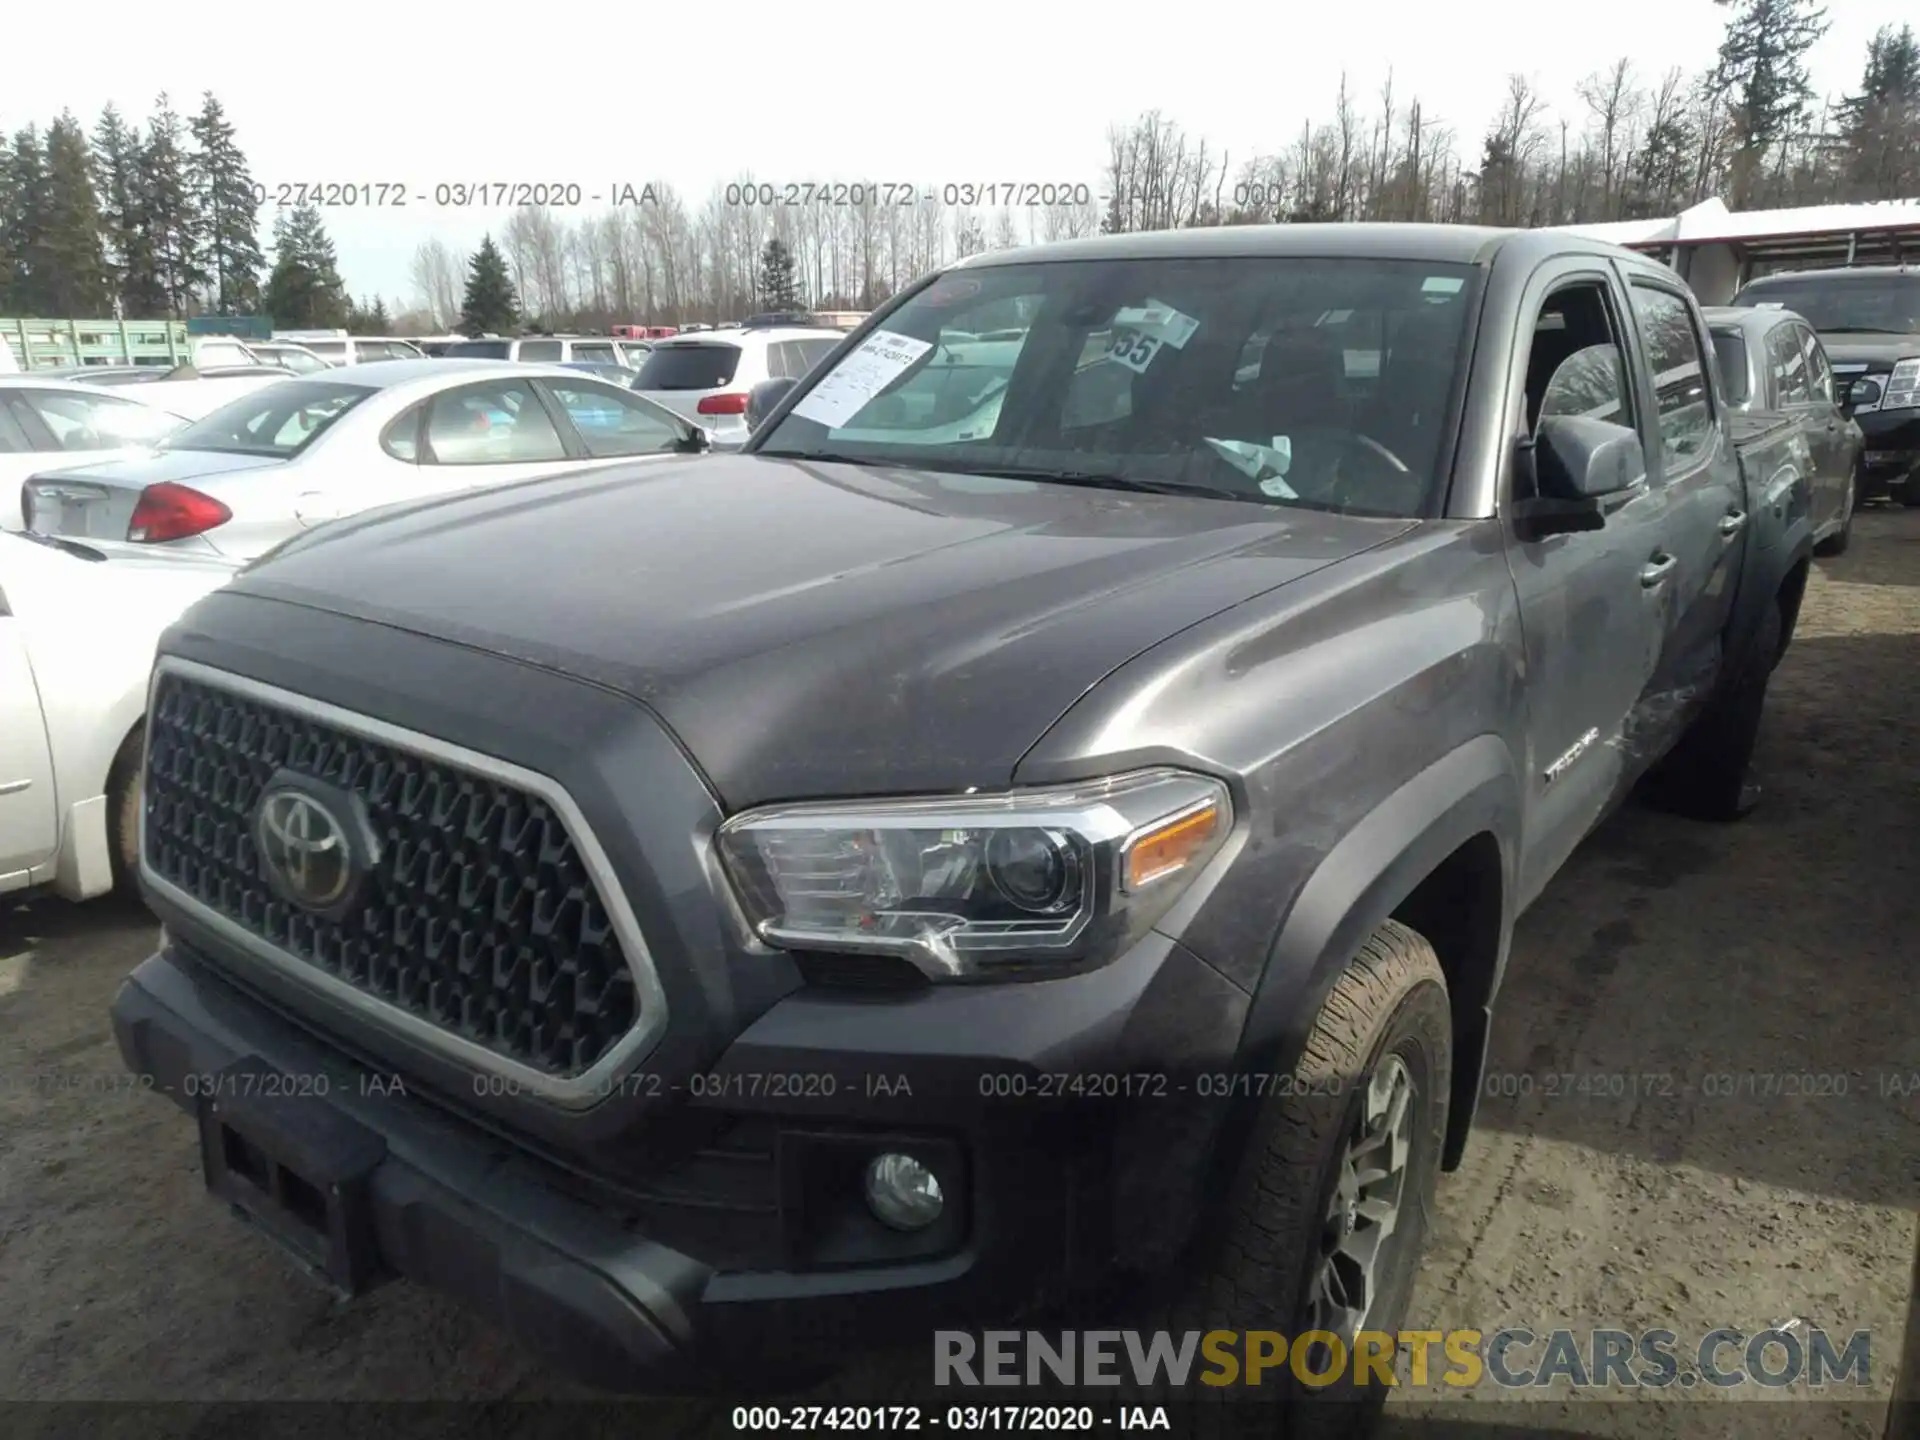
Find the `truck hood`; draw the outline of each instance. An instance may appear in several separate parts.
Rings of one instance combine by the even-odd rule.
[[[1884,363],[1888,366],[1901,359],[1920,355],[1920,335],[1842,333],[1821,333],[1821,342],[1834,364]]]
[[[728,807],[801,797],[950,791],[1007,785],[1021,756],[1073,702],[1119,665],[1188,625],[1403,533],[1413,522],[1347,517],[1240,502],[1155,496],[963,475],[742,456],[709,457],[554,477],[349,519],[295,540],[241,575],[230,589],[346,615],[486,650],[621,692],[650,708],[676,733]]]

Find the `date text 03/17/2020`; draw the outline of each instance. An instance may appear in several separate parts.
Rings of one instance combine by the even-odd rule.
[[[313,180],[253,184],[255,205],[280,209],[311,207],[326,209],[395,209],[399,208],[514,209],[525,207],[576,208],[591,205],[625,208],[658,204],[659,193],[654,183],[613,180],[590,184],[561,180],[493,180],[476,178],[424,183],[401,180]]]

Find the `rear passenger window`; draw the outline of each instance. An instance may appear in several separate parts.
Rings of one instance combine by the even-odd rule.
[[[1810,389],[1814,400],[1831,402],[1834,398],[1832,373],[1823,347],[1817,337],[1810,329],[1796,326],[1794,331],[1807,360]]]
[[[1637,283],[1631,288],[1637,321],[1654,376],[1659,434],[1663,457],[1669,471],[1680,469],[1704,455],[1712,439],[1714,422],[1705,361],[1688,305],[1676,295]]]
[[[613,347],[609,344],[575,343],[572,348],[572,360],[586,362],[615,363]]]
[[[521,342],[517,359],[523,362],[557,362],[562,359],[563,351],[562,342],[553,340],[527,340]]]
[[[530,387],[520,382],[492,382],[441,393],[428,403],[427,442],[430,462],[445,465],[514,464],[565,460],[565,449],[548,415]]]
[[[1770,332],[1767,339],[1769,364],[1775,395],[1781,405],[1808,403],[1812,398],[1807,370],[1806,357],[1798,344],[1792,325],[1783,325]]]

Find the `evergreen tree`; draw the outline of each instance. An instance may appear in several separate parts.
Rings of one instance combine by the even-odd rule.
[[[346,328],[353,309],[338,271],[337,257],[317,207],[301,205],[283,213],[276,219],[274,233],[275,262],[266,286],[262,307],[278,326],[289,328]]]
[[[91,154],[84,131],[71,112],[65,112],[49,128],[46,147],[46,176],[35,269],[39,276],[37,286],[45,313],[64,318],[100,317],[110,313],[112,287],[101,236],[101,216],[93,184]]]
[[[41,239],[46,188],[44,147],[36,126],[28,125],[15,134],[6,160],[7,186],[10,202],[4,217],[4,248],[8,258],[9,280],[4,309],[15,316],[46,315],[42,286],[45,279],[35,268],[42,254]]]
[[[1742,209],[1759,196],[1767,153],[1793,138],[1804,127],[1813,96],[1804,57],[1827,28],[1824,10],[1813,7],[1813,0],[1715,0],[1733,11],[1720,47],[1713,79],[1731,93],[1739,142],[1733,168],[1731,204]]]
[[[151,246],[141,218],[141,144],[137,127],[128,126],[113,104],[106,105],[96,126],[93,142],[95,188],[101,212],[101,229],[107,263],[126,319],[159,318],[165,314],[166,300],[157,275]]]
[[[503,257],[487,234],[471,260],[457,330],[463,335],[474,337],[487,333],[505,334],[513,329],[518,319],[518,298]]]
[[[140,153],[140,224],[154,257],[155,271],[169,316],[185,317],[208,278],[197,243],[204,230],[189,181],[180,121],[164,92],[157,100]]]
[[[777,235],[768,239],[759,259],[757,286],[761,307],[771,311],[788,311],[799,308],[799,292],[796,280],[794,256],[785,242]]]
[[[0,135],[0,311],[10,311],[15,282],[16,266],[12,248],[14,231],[22,193],[14,180],[11,150]]]
[[[259,306],[259,277],[264,264],[257,233],[257,200],[246,158],[235,142],[235,131],[211,91],[204,93],[202,111],[189,123],[196,149],[187,159],[186,174],[196,213],[195,249],[209,277],[209,295],[217,314],[249,314]]]
[[[1897,31],[1884,25],[1871,40],[1859,92],[1844,99],[1837,108],[1847,180],[1851,190],[1862,198],[1881,199],[1911,194],[1920,186],[1920,45],[1910,24]]]
[[[392,332],[392,318],[382,296],[374,295],[371,306],[363,306],[359,322],[362,328],[359,333],[374,336],[389,336]]]

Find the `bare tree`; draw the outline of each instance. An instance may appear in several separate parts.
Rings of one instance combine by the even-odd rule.
[[[443,239],[431,236],[416,248],[410,266],[413,304],[432,318],[431,327],[437,331],[451,327],[458,315],[463,288],[465,258],[457,255]]]

